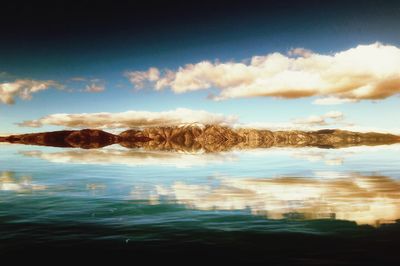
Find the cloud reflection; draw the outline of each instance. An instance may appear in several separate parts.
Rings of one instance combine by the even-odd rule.
[[[367,224],[376,226],[380,224],[393,222],[400,217],[400,181],[386,176],[375,175],[365,176],[355,173],[345,176],[339,174],[329,179],[315,177],[307,178],[289,177],[257,179],[253,178],[244,178],[223,177],[217,186],[205,184],[189,184],[182,182],[176,182],[170,187],[156,186],[156,193],[160,199],[165,197],[175,199],[177,203],[186,205],[190,208],[201,210],[239,210],[250,209],[254,215],[265,215],[271,219],[280,219],[291,217],[306,219],[317,219],[324,218],[354,221],[358,224]],[[151,201],[155,200],[153,194]]]
[[[304,150],[296,152],[298,151],[293,152],[291,156],[296,159],[304,159],[310,162],[323,162],[327,165],[332,166],[338,166],[343,165],[346,156],[351,155],[351,153],[349,152],[343,152],[339,154],[333,154],[323,150]]]
[[[0,174],[0,191],[5,191],[24,192],[28,192],[36,190],[44,190],[48,187],[41,185],[37,185],[32,183],[31,177],[27,176],[23,176],[19,178],[17,178],[13,172],[11,172],[5,171]]]
[[[216,154],[204,153],[187,153],[160,151],[134,150],[111,149],[101,149],[97,150],[69,150],[58,152],[28,151],[20,151],[23,155],[42,159],[56,163],[90,164],[102,164],[106,165],[113,164],[131,166],[164,165],[182,168],[196,166],[204,166],[213,163],[221,163],[229,161],[233,161],[238,159],[236,154],[220,153]]]

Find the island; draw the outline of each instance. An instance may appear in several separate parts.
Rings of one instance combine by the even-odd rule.
[[[315,131],[300,131],[296,130],[282,131],[276,131],[245,128],[233,128],[217,125],[186,125],[182,126],[153,127],[138,129],[131,129],[115,134],[96,129],[66,130],[5,136],[0,138],[0,142],[70,148],[96,149],[115,144],[128,148],[141,148],[149,150],[165,150],[191,152],[201,151],[210,152],[218,152],[236,149],[247,149],[281,147],[304,147],[337,148],[365,145],[369,146],[393,144],[400,142],[400,136],[392,134],[372,132],[362,133],[336,129],[327,129]]]

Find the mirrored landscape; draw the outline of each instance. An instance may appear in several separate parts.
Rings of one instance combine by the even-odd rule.
[[[190,152],[138,147],[128,148],[115,144],[103,148],[85,149],[3,143],[0,147],[0,219],[2,223],[0,238],[15,253],[26,247],[35,255],[42,256],[44,250],[52,250],[56,254],[61,253],[66,245],[78,248],[76,252],[96,256],[100,250],[114,254],[128,254],[136,256],[163,249],[169,256],[177,257],[182,249],[196,257],[203,251],[225,261],[263,257],[260,253],[275,254],[269,259],[279,262],[295,244],[297,253],[289,255],[296,262],[300,258],[308,259],[315,252],[329,258],[328,263],[366,259],[365,252],[387,252],[400,231],[400,144],[367,146],[361,145],[337,148],[297,147],[274,147],[247,149],[233,149],[216,153],[201,149]],[[355,245],[360,249],[359,253],[347,251]],[[236,256],[228,255],[233,250],[240,249]],[[375,241],[388,243],[389,247],[378,245]],[[330,250],[321,247],[330,244]],[[335,259],[338,253],[343,259]]]
[[[104,228],[105,232],[93,232],[87,240],[107,237],[119,243],[142,241],[155,241],[172,238],[179,232],[180,237],[188,237],[196,230],[209,231],[210,235],[197,241],[213,241],[207,238],[214,233],[230,231],[266,234],[279,232],[318,235],[337,235],[348,236],[371,233],[390,227],[396,229],[400,218],[400,145],[362,146],[337,149],[303,148],[275,148],[215,153],[198,152],[192,153],[123,148],[118,146],[91,150],[3,144],[0,150],[1,169],[0,180],[0,216],[3,223],[13,226],[13,230],[2,229],[0,238],[4,240],[35,235],[44,225],[94,225]],[[59,234],[40,235],[40,241],[59,241]],[[73,239],[75,235],[66,231],[64,237]]]
[[[37,1],[2,1],[0,11],[0,257],[3,264],[43,265],[98,263],[148,265],[291,265],[357,265],[400,266],[400,44],[400,1],[388,0],[345,1],[341,0],[185,1],[60,1],[45,2]]]

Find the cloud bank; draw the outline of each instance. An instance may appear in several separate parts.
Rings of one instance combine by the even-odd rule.
[[[70,114],[64,113],[52,114],[33,120],[27,120],[16,124],[22,127],[34,127],[39,128],[45,126],[59,126],[65,128],[74,128],[78,129],[87,128],[93,128],[119,131],[128,128],[138,128],[164,126],[175,126],[191,124],[198,124],[202,125],[209,124],[228,126],[235,128],[246,128],[276,130],[301,130],[305,131],[329,128],[341,128],[339,129],[361,132],[375,132],[399,134],[400,131],[395,128],[385,128],[387,129],[365,126],[360,126],[349,121],[343,113],[339,111],[331,111],[324,114],[294,118],[289,121],[277,122],[242,122],[238,116],[232,115],[226,115],[218,113],[213,113],[202,110],[194,110],[183,108],[178,108],[174,110],[157,112],[141,111],[130,111],[115,113],[104,112],[100,113],[82,113]],[[11,134],[2,134],[6,136]]]
[[[18,97],[24,100],[28,100],[32,98],[32,94],[48,89],[52,87],[59,89],[63,87],[57,82],[52,80],[41,81],[37,80],[23,79],[19,79],[12,82],[8,82],[0,83],[0,102],[7,104],[15,104],[15,98]]]
[[[318,129],[322,127],[334,127],[338,125],[349,126],[350,124],[345,121],[345,117],[343,113],[339,111],[331,111],[321,115],[312,115],[308,117],[294,119],[290,122],[274,123],[241,123],[239,117],[207,112],[202,110],[194,110],[183,108],[178,108],[174,110],[160,112],[138,111],[129,111],[117,113],[92,113],[70,114],[61,113],[59,114],[51,114],[35,120],[28,120],[18,124],[19,126],[26,127],[58,126],[70,128],[88,128],[111,129],[136,128],[162,126],[175,126],[194,123],[201,124],[214,124],[239,128],[245,128],[249,127],[259,129],[270,129],[275,130],[284,129],[289,130],[294,129],[303,130]]]
[[[211,97],[215,100],[221,100],[233,98],[256,97],[298,98],[316,96],[331,100],[316,100],[317,104],[341,103],[345,102],[370,99],[384,99],[400,92],[400,47],[378,43],[366,45],[359,45],[354,48],[332,54],[320,54],[301,48],[292,49],[287,55],[279,53],[273,53],[262,56],[253,56],[249,62],[215,62],[205,61],[194,64],[188,64],[175,71],[169,70],[161,71],[154,67],[146,71],[133,71],[124,73],[137,88],[142,88],[146,82],[152,83],[156,91],[169,88],[176,93],[182,93],[215,88],[219,89],[219,94]]]
[[[171,126],[194,123],[209,124],[230,125],[237,121],[237,118],[233,116],[226,116],[222,114],[216,114],[200,110],[192,110],[184,108],[178,108],[171,111],[158,112],[138,111],[130,111],[118,113],[93,113],[71,114],[52,114],[36,120],[31,120],[25,121],[19,124],[20,126],[33,127],[40,127],[45,125],[60,126],[71,128],[97,128],[106,129],[129,128],[143,127],[162,126]]]
[[[337,105],[345,103],[353,103],[359,101],[355,99],[341,98],[340,98],[329,96],[331,97],[319,98],[313,101],[313,104],[320,105]]]

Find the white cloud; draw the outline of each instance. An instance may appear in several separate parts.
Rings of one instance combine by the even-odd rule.
[[[225,115],[217,113],[213,113],[202,110],[194,110],[183,108],[178,108],[174,110],[158,112],[140,111],[129,111],[117,113],[110,113],[106,112],[98,113],[65,114],[67,113],[51,114],[37,119],[24,121],[16,124],[22,127],[58,126],[66,128],[90,128],[107,129],[107,131],[117,134],[123,129],[130,128],[134,128],[164,126],[176,126],[195,123],[201,125],[210,124],[214,124],[236,128],[246,128],[276,130],[298,130],[309,131],[330,128],[338,128],[345,130],[360,132],[378,132],[385,133],[400,134],[400,131],[396,128],[380,128],[357,125],[348,121],[343,113],[339,111],[332,111],[319,115],[312,115],[302,118],[295,118],[290,121],[276,122],[244,122],[240,121],[239,117],[232,115]],[[5,133],[2,135],[11,135]]]
[[[105,91],[105,81],[99,78],[89,78],[81,76],[77,76],[69,79],[67,82],[72,83],[70,82],[77,83],[84,83],[84,88],[82,89],[75,89],[71,88],[70,91],[73,92],[75,91],[93,93],[97,93]]]
[[[344,119],[344,116],[342,112],[336,111],[331,111],[327,113],[322,115],[316,116],[318,115],[313,115],[306,118],[295,119],[293,124],[297,124],[311,126],[325,126],[333,124]]]
[[[84,92],[95,93],[103,92],[105,90],[105,86],[104,85],[92,83],[93,84],[90,84],[86,85],[86,87],[84,91]]]
[[[263,56],[253,56],[249,63],[239,62],[215,62],[205,61],[194,64],[188,64],[175,71],[168,70],[162,75],[158,69],[152,67],[147,71],[130,72],[126,74],[132,83],[141,89],[145,82],[152,82],[156,90],[168,88],[177,93],[216,88],[220,89],[220,93],[213,98],[217,101],[230,98],[253,97],[265,96],[263,97],[296,98],[312,96],[320,96],[324,99],[316,100],[316,104],[336,103],[367,99],[384,99],[400,92],[400,49],[394,46],[375,43],[368,45],[363,45],[333,54],[319,54],[300,48],[291,50],[288,56],[280,53],[274,53]],[[335,101],[334,98],[341,99]]]
[[[313,115],[306,118],[295,119],[294,122],[294,124],[298,124],[312,126],[323,126],[327,125],[327,123],[324,116],[319,116]]]
[[[156,68],[149,68],[148,71],[126,71],[125,75],[130,81],[130,82],[134,84],[136,88],[141,89],[139,88],[143,88],[145,82],[148,81],[152,81],[152,82],[156,81],[160,79],[160,71]]]
[[[120,128],[148,127],[155,126],[169,126],[192,123],[230,125],[237,121],[237,118],[233,116],[226,116],[222,114],[215,114],[200,110],[192,110],[184,108],[178,108],[171,111],[158,112],[138,111],[130,111],[118,113],[93,113],[71,114],[54,114],[46,116],[36,120],[25,121],[19,124],[20,126],[35,127],[40,127],[44,125],[50,125],[67,127],[72,128],[101,128],[105,129]]]
[[[330,96],[331,97],[326,97],[317,99],[313,101],[313,104],[320,105],[337,105],[345,103],[353,103],[358,101],[355,99],[351,99],[334,97]]]
[[[335,128],[339,128],[343,130],[347,130],[361,132],[372,132],[393,133],[400,132],[397,130],[394,131],[389,129],[375,128],[366,127],[358,126],[348,121],[343,113],[339,111],[331,111],[320,115],[311,115],[307,117],[303,117],[295,118],[290,121],[276,122],[255,122],[243,123],[239,121],[232,126],[235,128],[243,128],[264,129],[276,131],[283,130],[295,130],[310,131],[324,129],[329,128],[333,129]]]
[[[327,113],[323,116],[326,118],[330,118],[336,120],[342,120],[344,117],[343,113],[339,111],[331,111]]]
[[[14,104],[16,96],[24,100],[30,100],[33,94],[41,91],[46,90],[52,87],[59,89],[63,87],[58,83],[54,81],[50,80],[45,81],[33,80],[24,79],[20,79],[13,82],[8,82],[0,83],[0,102],[7,104]]]
[[[67,113],[51,114],[38,119],[23,121],[17,125],[24,127],[58,126],[66,128],[91,128],[106,129],[111,132],[118,133],[121,129],[162,126],[176,126],[188,124],[214,124],[236,128],[246,128],[276,130],[301,130],[305,131],[316,130],[327,128],[341,128],[339,129],[361,132],[365,132],[400,133],[395,129],[387,129],[358,126],[346,120],[344,114],[339,111],[332,111],[319,115],[313,115],[303,118],[297,118],[284,122],[241,122],[237,116],[212,113],[202,110],[194,110],[183,108],[178,108],[174,110],[158,112],[140,111],[129,111],[117,113],[110,113],[106,112],[98,113],[65,114]]]

